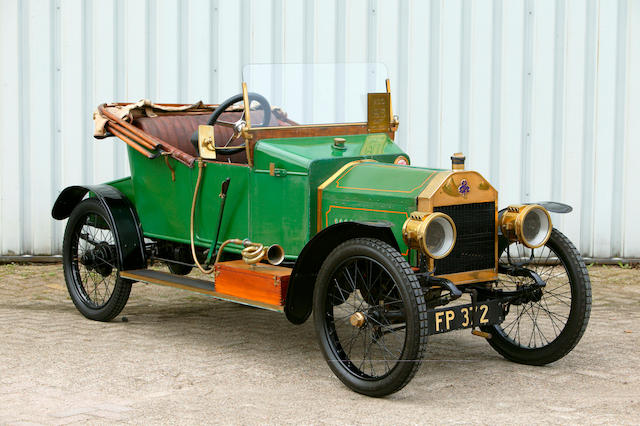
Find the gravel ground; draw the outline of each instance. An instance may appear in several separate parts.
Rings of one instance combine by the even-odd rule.
[[[640,270],[615,267],[590,267],[594,301],[590,324],[580,344],[565,358],[544,368],[513,364],[501,358],[482,338],[471,336],[468,330],[432,337],[423,366],[407,388],[389,397],[375,400],[350,391],[335,378],[320,355],[311,321],[301,326],[290,325],[281,314],[241,306],[170,288],[135,284],[123,317],[106,324],[86,320],[75,309],[66,291],[60,265],[0,265],[0,424],[139,423],[346,423],[350,424],[447,423],[596,423],[639,424],[640,416]]]

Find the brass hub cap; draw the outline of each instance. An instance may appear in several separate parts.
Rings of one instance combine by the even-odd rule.
[[[358,327],[359,328],[363,327],[366,321],[366,319],[365,315],[361,312],[357,312],[353,314],[352,314],[350,318],[350,322],[354,327]]]

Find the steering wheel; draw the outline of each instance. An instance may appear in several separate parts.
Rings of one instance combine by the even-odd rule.
[[[207,125],[215,126],[220,116],[231,106],[243,100],[243,94],[237,94],[227,99],[216,108],[207,121]],[[260,109],[264,111],[261,125],[253,126],[258,127],[266,126],[269,124],[271,116],[271,106],[265,97],[257,93],[248,92],[248,99],[250,104],[252,101],[256,101],[260,104]],[[234,154],[245,150],[245,144],[240,146],[231,148],[221,147],[216,147],[216,151],[226,155]],[[198,131],[196,130],[191,137],[191,142],[198,153]],[[230,142],[231,138],[227,143],[228,144]],[[241,119],[244,118],[244,111],[243,116]]]

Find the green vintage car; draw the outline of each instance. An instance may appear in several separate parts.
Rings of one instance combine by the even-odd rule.
[[[320,349],[337,378],[356,392],[373,396],[386,396],[404,387],[416,373],[426,352],[428,336],[463,329],[485,340],[505,358],[523,364],[544,365],[562,358],[577,344],[585,330],[591,310],[590,276],[578,251],[564,235],[552,226],[549,212],[571,212],[571,207],[555,202],[523,203],[498,210],[498,193],[488,180],[477,172],[465,170],[463,154],[453,154],[451,170],[410,166],[410,157],[393,140],[400,120],[392,112],[390,84],[384,67],[378,64],[255,66],[246,67],[240,92],[218,105],[169,105],[143,101],[133,104],[102,104],[95,113],[96,138],[110,137],[127,143],[131,176],[104,184],[67,187],[58,197],[51,213],[55,219],[68,219],[63,244],[64,272],[68,290],[77,309],[89,319],[109,322],[123,310],[134,282],[159,284],[206,294],[220,299],[284,313],[291,323],[302,324],[313,314]]]

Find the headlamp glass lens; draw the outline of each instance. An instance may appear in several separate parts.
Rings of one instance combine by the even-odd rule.
[[[445,230],[441,221],[436,219],[428,226],[426,234],[426,244],[428,249],[430,253],[437,254],[441,252],[443,248],[445,241]]]
[[[455,231],[453,225],[447,217],[443,216],[432,218],[425,231],[424,241],[426,246],[427,254],[434,258],[441,258],[449,254],[455,243]]]
[[[533,211],[526,216],[523,222],[523,227],[522,231],[524,239],[530,242],[534,242],[541,230],[541,221],[539,216],[536,211]]]
[[[546,212],[542,208],[534,207],[527,213],[523,220],[521,234],[525,244],[530,247],[538,247],[544,244],[549,233],[551,226],[552,226],[549,218]]]

